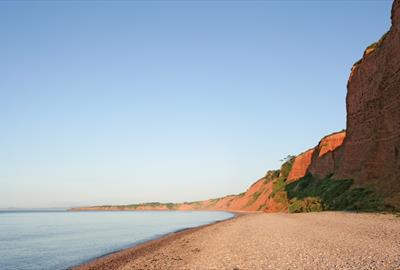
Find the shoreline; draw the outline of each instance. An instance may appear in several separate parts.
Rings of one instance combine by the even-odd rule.
[[[115,269],[125,264],[129,261],[135,260],[140,256],[156,251],[162,247],[167,245],[173,241],[177,240],[185,236],[206,228],[212,226],[233,220],[252,213],[256,213],[258,212],[235,211],[220,211],[233,214],[234,216],[226,219],[217,221],[207,224],[194,227],[184,228],[162,235],[150,239],[137,242],[137,244],[132,244],[132,246],[124,248],[95,257],[77,265],[66,268],[66,270],[97,270]]]
[[[159,238],[101,257],[71,268],[73,270],[175,270],[216,270],[250,269],[259,270],[296,269],[325,270],[338,269],[356,270],[361,269],[374,269],[387,270],[400,269],[400,248],[398,244],[400,240],[400,220],[397,216],[372,213],[322,212],[291,214],[283,213],[251,213],[235,213],[234,217],[224,220],[168,234]]]

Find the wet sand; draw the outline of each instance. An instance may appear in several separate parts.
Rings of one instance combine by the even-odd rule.
[[[103,257],[88,263],[74,268],[79,270],[96,269],[116,269],[120,270],[147,269],[196,269],[200,270],[217,269],[228,269],[232,270],[249,269],[359,269],[400,270],[400,218],[391,215],[373,214],[361,214],[338,212],[323,212],[321,213],[295,214],[273,214],[255,213],[241,215],[233,219],[172,234],[150,242]]]

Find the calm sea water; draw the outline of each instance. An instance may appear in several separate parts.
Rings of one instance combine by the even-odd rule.
[[[232,213],[220,212],[176,212],[172,211],[142,212],[70,212],[61,211],[57,212],[0,212],[0,270],[13,270],[40,269],[47,270],[64,269],[108,253],[132,246],[141,242],[152,239],[167,233],[183,229],[202,225],[232,217]]]

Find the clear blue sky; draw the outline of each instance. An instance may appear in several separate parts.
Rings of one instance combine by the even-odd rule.
[[[149,201],[184,201],[205,199],[243,191],[269,169],[277,168],[282,158],[289,154],[297,154],[315,145],[322,136],[345,128],[345,106],[346,84],[352,64],[360,58],[365,47],[378,39],[389,28],[391,1],[88,1],[38,2],[30,1],[0,1],[0,207],[41,207],[131,203]]]

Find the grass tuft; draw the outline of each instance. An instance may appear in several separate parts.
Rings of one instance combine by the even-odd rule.
[[[261,194],[261,192],[257,191],[258,192],[253,193],[251,198],[249,200],[245,207],[251,206],[256,200],[257,202],[257,200]]]

